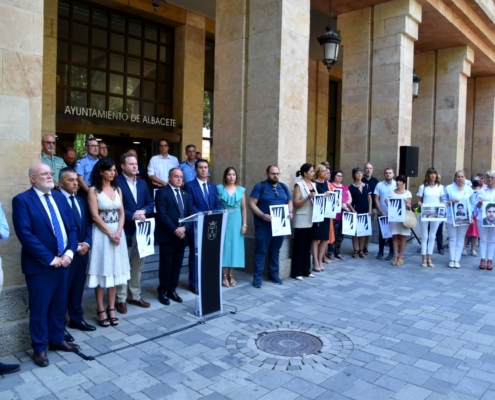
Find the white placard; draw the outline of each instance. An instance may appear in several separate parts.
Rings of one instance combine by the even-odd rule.
[[[371,236],[372,234],[372,222],[371,215],[368,213],[364,213],[362,214],[358,214],[357,217],[357,221],[356,236],[360,237],[365,236]]]
[[[337,195],[333,192],[329,192],[329,194],[327,198],[326,197],[325,208],[325,213],[324,217],[327,218],[335,218],[337,213]]]
[[[337,198],[337,205],[336,212],[338,213],[342,212],[342,200],[343,190],[344,189],[334,188],[333,192],[334,192]]]
[[[388,216],[379,216],[378,219],[381,231],[382,237],[385,239],[394,237],[393,236],[390,232],[389,220]]]
[[[446,221],[446,205],[435,205],[423,204],[421,208],[421,217],[422,221]]]
[[[345,212],[342,215],[342,231],[343,235],[347,235],[354,236],[356,235],[357,223],[356,218],[357,220],[357,213],[353,213]]]
[[[495,202],[489,202],[485,201],[482,205],[482,226],[485,227],[495,227]]]
[[[317,194],[313,199],[313,207],[312,222],[315,223],[324,221],[325,208],[325,204],[326,200],[323,194]]]
[[[139,254],[141,258],[154,254],[154,240],[155,218],[149,218],[143,222],[135,220],[136,226],[136,238]]]
[[[451,204],[451,212],[453,224],[455,226],[461,226],[470,225],[472,221],[472,215],[470,212],[466,199],[460,199],[459,201]]]
[[[272,218],[271,224],[272,230],[272,236],[283,236],[291,234],[291,228],[290,221],[288,218],[289,213],[289,209],[287,203],[282,205],[270,206],[270,214]]]
[[[406,218],[406,202],[404,199],[388,198],[388,212],[389,222],[405,222]]]

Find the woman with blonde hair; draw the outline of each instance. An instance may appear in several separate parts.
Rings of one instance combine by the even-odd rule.
[[[455,172],[454,181],[451,185],[446,186],[443,200],[447,208],[447,229],[449,237],[449,245],[450,261],[448,265],[451,268],[460,268],[460,261],[464,246],[464,238],[470,224],[455,226],[454,221],[465,221],[471,212],[471,206],[469,200],[473,194],[473,190],[469,186],[465,185],[465,173],[462,169]],[[452,204],[456,208],[452,213]],[[469,209],[464,209],[465,205]]]
[[[324,221],[313,224],[313,242],[312,246],[313,264],[313,270],[317,272],[321,272],[325,270],[322,262],[330,235],[330,218],[324,218]],[[314,184],[318,194],[323,194],[326,198],[329,194],[329,188],[327,182],[327,167],[321,164],[315,167],[315,179]]]
[[[421,207],[425,204],[436,206],[443,204],[444,189],[440,182],[440,177],[436,169],[432,167],[426,170],[424,182],[420,187],[417,195],[419,196],[418,206]],[[435,242],[435,238],[440,222],[438,221],[424,221],[420,220],[421,232],[421,241],[422,267],[433,267],[435,266],[432,261],[432,255]]]
[[[483,203],[486,202],[495,203],[495,170],[488,170],[485,177],[486,182],[486,186],[477,191],[477,195],[471,197],[471,201],[474,208],[474,212],[477,216],[477,220],[480,237],[480,262],[479,269],[493,270],[493,261],[495,249],[495,227],[483,226],[483,216],[481,216]]]

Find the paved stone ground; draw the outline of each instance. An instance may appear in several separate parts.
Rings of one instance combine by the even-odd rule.
[[[447,268],[448,252],[443,256],[434,254],[435,268],[421,268],[417,245],[410,244],[407,250],[407,261],[402,267],[394,267],[387,261],[374,259],[376,246],[371,246],[372,254],[365,260],[348,258],[344,261],[335,261],[314,279],[306,279],[302,282],[287,279],[282,286],[263,281],[262,289],[252,288],[250,275],[238,273],[239,286],[223,291],[227,311],[237,308],[236,312],[167,336],[123,349],[118,349],[196,323],[187,313],[194,309],[194,296],[183,289],[178,290],[186,302],[164,307],[155,299],[156,281],[145,281],[143,297],[152,301],[151,309],[144,311],[132,306],[117,328],[99,328],[93,333],[72,332],[87,355],[107,354],[88,362],[73,354],[49,352],[50,367],[39,368],[30,360],[29,351],[2,358],[1,362],[22,362],[21,372],[0,378],[0,399],[161,399],[328,399],[495,399],[495,272],[479,271],[475,257],[463,257],[462,269],[458,270]],[[291,329],[305,331],[321,338],[323,352],[317,355],[288,359],[269,355],[257,349],[255,340],[261,332]],[[94,299],[88,290],[85,303],[87,320],[92,320]]]

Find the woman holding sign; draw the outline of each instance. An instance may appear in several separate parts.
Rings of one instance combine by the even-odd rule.
[[[404,253],[406,245],[406,236],[409,236],[411,231],[410,228],[406,228],[402,222],[389,222],[390,232],[393,236],[393,243],[394,257],[392,263],[394,265],[399,266],[403,264]],[[407,178],[403,175],[400,175],[395,178],[397,185],[396,189],[390,192],[389,198],[385,200],[388,206],[389,200],[390,199],[398,199],[406,202],[406,209],[411,210],[411,202],[412,196],[411,192],[405,189],[405,186],[407,182]]]
[[[440,183],[440,176],[435,168],[431,167],[426,172],[424,182],[420,187],[417,195],[419,196],[418,206],[421,207],[424,205],[433,206],[438,206],[443,204],[443,199],[444,191],[443,187]],[[432,260],[432,255],[435,242],[436,233],[440,224],[440,221],[424,221],[421,219],[420,223],[422,235],[421,240],[422,267],[434,267]]]
[[[294,211],[294,236],[291,266],[291,277],[297,280],[303,280],[303,276],[314,278],[314,276],[311,272],[311,247],[313,238],[312,233],[313,221],[312,223],[313,205],[312,200],[316,194],[316,190],[312,181],[314,177],[314,170],[312,164],[306,163],[301,166],[300,170],[296,172],[296,177],[303,177],[300,181],[295,184],[294,189],[293,201]]]
[[[340,170],[334,170],[331,174],[332,184],[335,192],[340,191],[341,197],[342,210],[336,214],[336,216],[333,221],[334,230],[335,238],[334,242],[328,246],[328,252],[330,259],[335,258],[342,260],[345,259],[341,253],[341,245],[343,241],[344,237],[342,231],[342,211],[344,211],[350,211],[352,200],[352,196],[350,195],[348,187],[342,183],[343,177],[343,172]]]
[[[325,250],[330,236],[330,218],[324,218],[323,222],[315,222],[313,225],[313,242],[312,246],[313,264],[313,270],[317,272],[322,272],[324,269],[322,261],[325,254]],[[315,167],[315,176],[316,178],[314,182],[317,193],[325,196],[324,198],[325,202],[329,194],[329,188],[327,182],[327,167],[321,164]]]
[[[491,170],[486,173],[485,179],[487,183],[485,187],[483,187],[477,192],[477,196],[472,196],[470,201],[476,201],[474,211],[474,213],[478,215],[477,220],[480,237],[480,257],[481,257],[479,269],[493,270],[493,260],[495,248],[495,224],[492,224],[492,220],[495,220],[495,170]]]
[[[372,216],[372,210],[371,193],[368,184],[362,182],[363,172],[361,168],[357,167],[352,170],[352,175],[354,182],[349,188],[350,195],[352,196],[352,207],[356,213],[361,214],[368,213]],[[352,239],[354,252],[353,257],[356,258],[367,258],[363,251],[366,236],[359,237],[355,236]]]
[[[451,185],[446,186],[443,200],[447,208],[447,229],[449,237],[449,245],[450,261],[448,265],[451,268],[460,268],[460,262],[464,246],[464,239],[470,223],[471,206],[469,200],[473,194],[473,190],[469,186],[465,185],[465,173],[462,169],[455,172],[454,181]]]

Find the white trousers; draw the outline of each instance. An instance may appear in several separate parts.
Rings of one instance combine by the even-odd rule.
[[[436,233],[441,222],[439,221],[420,221],[421,227],[421,255],[429,255],[433,254],[434,247],[436,238]],[[428,225],[430,229],[428,230]]]
[[[460,262],[463,249],[464,251],[464,241],[467,230],[470,227],[467,225],[457,227],[452,224],[447,223],[447,228],[449,239],[449,247],[450,259],[456,262]]]
[[[477,221],[480,238],[479,237],[480,243],[480,258],[483,259],[493,260],[494,256],[495,248],[495,227],[482,227],[482,218],[478,218],[480,219]]]

